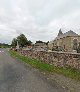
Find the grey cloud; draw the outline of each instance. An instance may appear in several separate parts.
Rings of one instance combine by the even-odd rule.
[[[55,38],[58,32],[59,28],[62,28],[63,32],[65,32],[71,29],[78,33],[80,32],[80,25],[79,27],[80,21],[80,17],[79,19],[80,13],[80,0],[0,0],[0,36],[0,41],[3,42],[10,43],[12,39],[21,33],[24,33],[28,38],[34,42],[37,40],[41,40],[46,41],[51,40]]]

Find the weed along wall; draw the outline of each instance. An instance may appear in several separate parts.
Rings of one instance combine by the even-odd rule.
[[[67,53],[53,52],[49,52],[37,51],[39,52],[35,51],[21,51],[20,53],[23,55],[27,56],[32,58],[41,60],[41,61],[49,64],[53,64],[55,66],[61,67],[65,67],[69,66],[73,68],[80,69],[80,54],[75,53],[77,54],[74,53],[73,54],[71,53]]]

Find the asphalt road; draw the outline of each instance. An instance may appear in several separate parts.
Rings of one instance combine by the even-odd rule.
[[[33,68],[32,68],[25,64],[13,58],[9,55],[8,51],[4,49],[0,49],[0,92],[66,92],[65,90],[58,85],[57,84],[57,83],[51,81],[45,78],[40,72]]]

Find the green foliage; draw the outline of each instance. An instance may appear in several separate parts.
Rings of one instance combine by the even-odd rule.
[[[29,40],[27,43],[29,46],[32,45],[32,42]]]
[[[65,76],[69,77],[76,80],[80,80],[80,71],[79,70],[68,67],[62,68],[64,67],[59,68],[61,67],[56,67],[53,65],[47,64],[40,61],[41,60],[31,59],[31,58],[20,55],[18,52],[10,51],[11,56],[13,56],[20,60],[29,64],[33,66],[34,67],[46,72],[52,72],[64,75]]]
[[[15,37],[12,41],[12,44],[10,44],[14,47],[16,47],[17,43],[17,39]]]
[[[29,42],[24,34],[20,34],[18,37],[13,39],[12,42],[12,46],[15,47],[16,47],[17,43],[18,40],[19,46],[23,47],[29,45],[33,44],[32,43],[29,39]]]
[[[27,45],[28,41],[24,34],[19,34],[21,35],[17,37],[17,39],[19,43],[20,46],[23,47],[26,45]]]
[[[4,43],[0,43],[0,48],[8,48],[12,46],[9,45]]]

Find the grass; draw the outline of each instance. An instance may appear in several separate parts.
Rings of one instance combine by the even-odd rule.
[[[62,68],[63,67],[59,68],[61,67],[56,67],[53,65],[47,64],[40,61],[41,60],[32,59],[28,57],[21,55],[18,53],[14,51],[11,51],[9,52],[11,56],[15,57],[20,60],[26,63],[31,65],[32,66],[45,72],[47,72],[52,73],[50,72],[55,73],[62,74],[63,75],[73,79],[78,80],[80,81],[80,71],[79,70],[68,67]]]

